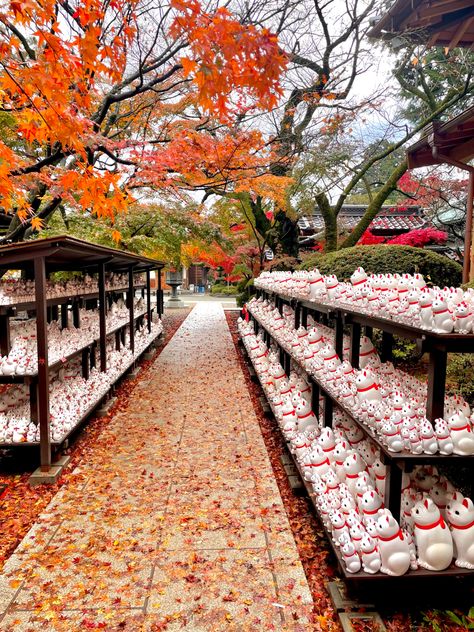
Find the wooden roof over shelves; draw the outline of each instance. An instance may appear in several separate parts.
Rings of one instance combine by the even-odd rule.
[[[456,161],[466,163],[474,158],[474,106],[444,124],[436,120],[430,125],[426,133],[422,138],[407,149],[408,168],[414,168],[445,163],[444,156]]]
[[[27,269],[32,266],[34,259],[38,257],[45,257],[47,272],[70,270],[76,271],[94,269],[99,263],[105,263],[108,271],[125,272],[132,266],[135,272],[142,272],[148,270],[164,268],[164,262],[144,257],[120,250],[102,246],[68,236],[55,237],[11,244],[0,247],[0,270],[17,269]]]
[[[450,49],[457,47],[473,48],[474,42],[474,0],[396,0],[392,6],[378,21],[368,33],[369,37],[376,38],[391,39],[399,34],[409,39],[427,42],[427,46],[435,46],[446,47]]]

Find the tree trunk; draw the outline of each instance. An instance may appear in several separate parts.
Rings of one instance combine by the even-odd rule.
[[[382,206],[389,196],[396,188],[398,181],[407,169],[407,161],[405,160],[397,167],[393,171],[386,183],[374,197],[372,202],[369,205],[364,215],[349,236],[345,240],[340,247],[345,248],[355,246],[365,231],[370,225],[372,221],[380,211]]]
[[[325,193],[321,193],[316,196],[316,202],[323,218],[325,229],[324,233],[325,235],[325,252],[329,252],[337,250],[337,239],[338,235],[337,230],[337,217],[333,209],[330,204],[328,197]]]

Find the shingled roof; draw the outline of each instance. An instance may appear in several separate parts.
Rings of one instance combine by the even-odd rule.
[[[375,234],[383,236],[395,236],[416,229],[424,228],[428,223],[423,211],[419,206],[413,206],[406,208],[400,209],[390,206],[383,206],[380,212],[370,225],[370,230]],[[363,216],[367,208],[365,205],[344,205],[338,217],[339,225],[349,231],[353,230]],[[306,237],[323,230],[324,226],[323,218],[319,212],[315,211],[312,216],[304,216],[299,219],[298,224],[301,234]]]

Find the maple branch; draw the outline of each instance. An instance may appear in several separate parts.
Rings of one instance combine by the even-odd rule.
[[[0,16],[0,21],[19,39],[25,50],[28,56],[32,60],[36,60],[36,54],[34,50],[30,46],[28,42],[26,37],[22,34],[16,26],[8,21],[2,16]]]

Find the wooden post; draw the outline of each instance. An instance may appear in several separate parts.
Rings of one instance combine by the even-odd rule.
[[[147,316],[148,332],[151,333],[151,320],[152,316],[151,309],[151,287],[150,274],[150,270],[146,270],[146,288],[147,310]]]
[[[308,316],[308,308],[303,306],[302,308],[301,319],[301,323],[303,327],[307,328]]]
[[[474,278],[474,253],[472,248],[474,227],[473,218],[474,206],[473,202],[474,194],[474,171],[470,170],[466,212],[466,219],[465,236],[463,270],[463,283],[466,283]]]
[[[128,298],[130,319],[129,322],[130,346],[131,351],[134,352],[135,350],[135,330],[134,307],[134,283],[133,266],[129,266],[128,275]]]
[[[294,324],[296,331],[300,327],[301,319],[301,313],[300,311],[301,307],[299,302],[297,301],[294,308],[294,315],[295,319]]]
[[[98,265],[98,271],[99,311],[99,330],[100,352],[100,363],[101,371],[103,372],[107,371],[106,337],[106,314],[107,308],[105,286],[105,264],[102,263]]]
[[[360,361],[360,345],[361,327],[359,323],[351,323],[350,346],[350,361],[353,368],[358,369],[360,368],[359,359]]]
[[[68,314],[69,312],[68,307],[68,303],[66,302],[61,305],[61,328],[65,330],[68,326]]]
[[[337,311],[335,319],[335,350],[341,361],[343,360],[343,338],[344,334],[342,316],[340,311]]]
[[[30,381],[29,385],[30,407],[30,417],[31,421],[37,424],[38,422],[38,381],[34,378]]]
[[[382,336],[381,361],[384,362],[391,361],[393,356],[393,347],[394,339],[392,334],[386,331],[382,331]]]
[[[372,340],[373,336],[373,327],[368,325],[366,325],[365,328],[365,335]]]
[[[289,353],[285,352],[284,355],[285,363],[284,368],[285,372],[289,377],[291,370],[291,357]]]
[[[333,401],[329,395],[325,393],[324,396],[324,426],[332,428],[333,422]]]
[[[121,345],[121,334],[120,330],[117,330],[115,333],[115,347],[116,351],[120,351]]]
[[[75,328],[80,328],[80,314],[79,310],[80,306],[80,303],[77,299],[73,301],[72,309],[73,315],[73,324]]]
[[[447,352],[436,349],[431,349],[429,356],[428,381],[427,408],[426,413],[427,418],[432,422],[438,418],[442,418],[444,414],[445,383],[446,377]]]
[[[319,405],[320,391],[319,384],[311,378],[312,393],[311,391],[311,401],[312,409],[315,415],[319,418]]]
[[[385,505],[392,513],[396,521],[400,521],[401,497],[402,471],[396,462],[386,458],[385,500]]]
[[[10,317],[7,315],[0,315],[0,351],[3,356],[7,356],[10,352],[11,347],[10,342]]]
[[[82,376],[85,380],[89,379],[90,369],[90,348],[88,347],[82,350]]]
[[[45,261],[44,257],[35,257],[34,263],[36,307],[37,341],[38,369],[38,421],[40,428],[40,460],[41,470],[45,472],[49,470],[51,465],[50,415],[49,404],[49,370],[47,324],[46,285],[46,276]]]
[[[157,289],[157,309],[159,318],[161,319],[163,311],[163,294],[161,282],[161,269],[159,269],[157,274],[158,278]]]

